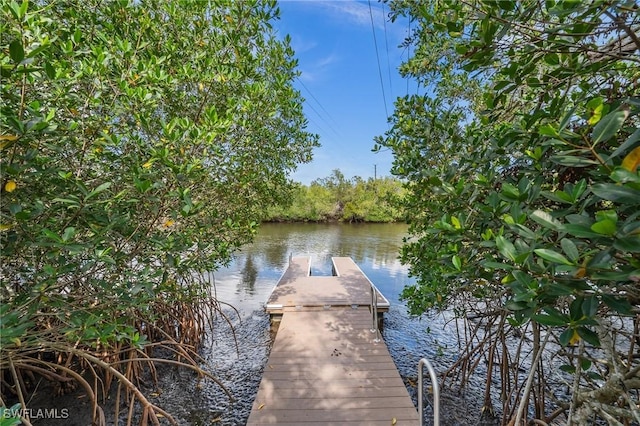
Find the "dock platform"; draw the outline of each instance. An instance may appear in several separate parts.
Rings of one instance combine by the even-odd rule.
[[[329,277],[310,276],[310,258],[293,257],[289,266],[274,289],[266,306],[267,311],[280,323],[248,422],[250,426],[267,425],[419,425],[417,412],[384,342],[373,325],[372,288],[379,310],[388,310],[390,304],[349,257],[333,257],[334,275]]]

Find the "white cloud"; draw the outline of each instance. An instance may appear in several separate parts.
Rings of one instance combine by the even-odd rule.
[[[371,10],[369,4],[355,1],[323,1],[317,3],[322,6],[331,13],[333,17],[341,20],[345,20],[352,24],[363,26],[371,26],[371,19],[373,15],[374,26],[379,29],[384,29],[384,24],[383,20],[387,18],[383,14],[382,9],[376,4],[371,4]]]
[[[383,8],[375,0],[371,2],[371,13],[368,2],[364,2],[352,0],[294,0],[299,4],[322,11],[328,15],[337,22],[346,23],[354,25],[371,27],[371,15],[373,15],[374,26],[378,29],[384,29],[384,24],[383,20],[387,18],[383,12]]]
[[[300,78],[305,82],[312,82],[322,78],[329,70],[331,67],[331,65],[339,61],[338,55],[331,53],[333,54],[316,59],[311,65],[311,69],[305,68],[301,68],[301,74]]]
[[[305,40],[304,36],[297,35],[292,37],[291,46],[294,50],[297,56],[313,49],[318,46],[318,42],[309,40]]]

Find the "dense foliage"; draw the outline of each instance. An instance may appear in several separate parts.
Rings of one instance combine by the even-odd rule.
[[[2,278],[0,318],[2,403],[14,398],[25,406],[32,377],[40,375],[64,388],[74,379],[82,382],[95,403],[97,390],[76,373],[90,365],[108,389],[111,379],[116,378],[142,404],[143,416],[156,422],[161,409],[150,404],[133,386],[138,373],[150,367],[151,348],[164,346],[192,364],[206,324],[207,308],[216,308],[216,301],[210,297],[208,272],[227,260],[234,249],[251,239],[263,209],[288,195],[288,175],[299,162],[308,161],[317,138],[306,132],[300,94],[291,85],[297,74],[289,41],[276,38],[269,22],[279,14],[274,1],[128,1],[2,1],[0,150]],[[101,421],[97,407],[94,420]]]
[[[392,149],[396,158],[393,173],[407,180],[405,205],[410,217],[412,237],[401,253],[419,283],[403,292],[414,314],[434,306],[449,307],[468,320],[471,336],[454,368],[463,379],[482,358],[489,368],[484,414],[493,412],[492,374],[500,374],[500,409],[505,423],[516,424],[529,417],[545,424],[565,415],[569,424],[584,424],[597,418],[614,425],[640,421],[638,394],[640,387],[639,331],[640,316],[640,97],[640,5],[630,0],[598,1],[540,0],[522,1],[436,0],[424,2],[390,1],[394,16],[410,16],[416,29],[407,42],[414,54],[402,67],[403,74],[416,78],[428,92],[397,99],[392,128],[378,143]],[[520,337],[516,351],[504,342]]]
[[[298,184],[293,190],[289,199],[268,209],[264,221],[312,221],[316,222],[331,221],[362,222],[391,222],[403,219],[402,211],[397,207],[399,199],[404,192],[401,181],[388,177],[364,180],[357,176],[351,179],[346,179],[340,170],[334,170],[329,177],[315,180],[309,186]]]

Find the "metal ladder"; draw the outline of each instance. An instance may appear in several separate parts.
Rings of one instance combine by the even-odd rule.
[[[439,387],[435,371],[431,364],[426,358],[422,358],[418,364],[418,410],[420,421],[420,425],[424,426],[423,403],[423,386],[424,388],[423,379],[423,366],[426,366],[429,373],[432,384],[433,394],[433,411],[434,419],[433,426],[439,426],[439,416],[440,400]]]

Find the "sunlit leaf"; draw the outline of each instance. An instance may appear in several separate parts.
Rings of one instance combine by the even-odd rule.
[[[496,239],[496,245],[501,254],[506,258],[512,261],[516,261],[517,252],[515,246],[510,241],[499,235]]]
[[[566,257],[559,253],[553,250],[549,249],[535,249],[534,252],[539,256],[544,259],[557,264],[573,265],[573,263],[566,258]]]
[[[592,145],[594,146],[599,143],[608,141],[612,137],[619,131],[629,114],[628,110],[625,109],[621,110],[617,110],[610,113],[603,117],[594,128],[592,134]]]
[[[455,229],[461,229],[461,224],[459,220],[456,216],[452,216],[451,218],[451,222],[453,225]]]
[[[556,219],[550,214],[546,212],[540,210],[536,210],[530,214],[530,218],[544,227],[552,229],[558,231],[563,227],[562,223]]]
[[[461,266],[462,264],[460,259],[458,255],[454,255],[452,258],[452,263],[457,270],[459,271],[461,270]]]
[[[604,219],[606,220],[599,221],[595,223],[591,226],[591,230],[599,234],[608,235],[610,236],[616,234],[616,222],[609,219]]]
[[[587,103],[587,108],[591,111],[591,115],[588,120],[588,124],[592,126],[599,122],[602,116],[603,111],[603,107],[604,107],[602,98],[598,97],[593,99]]]

